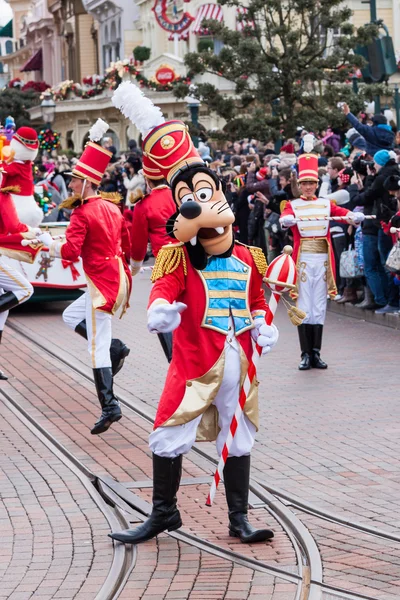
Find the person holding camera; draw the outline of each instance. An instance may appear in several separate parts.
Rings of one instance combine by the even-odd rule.
[[[372,127],[360,123],[356,116],[352,114],[348,105],[345,102],[342,106],[343,112],[353,128],[360,133],[365,140],[366,144],[366,153],[373,157],[378,150],[392,150],[394,147],[395,135],[385,116],[381,114],[375,114],[372,119]]]
[[[142,172],[141,174],[142,162],[138,157],[129,157],[124,166],[124,170],[122,172],[123,182],[124,186],[127,191],[126,200],[126,206],[132,209],[136,201],[144,195],[146,187],[145,181]]]

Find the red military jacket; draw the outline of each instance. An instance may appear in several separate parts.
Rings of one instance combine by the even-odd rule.
[[[171,240],[166,231],[166,224],[169,218],[176,212],[176,208],[170,188],[164,185],[154,189],[142,199],[136,203],[134,208],[131,229],[131,257],[134,262],[142,262],[146,254],[148,241],[150,240],[154,256],[156,256],[163,245],[168,244]]]
[[[328,293],[331,298],[333,298],[337,295],[336,280],[336,268],[334,254],[331,239],[329,227],[328,227],[326,236],[317,236],[314,238],[307,238],[308,239],[325,239],[328,247],[328,252],[329,260],[327,277]],[[293,236],[294,249],[293,252],[293,259],[296,264],[297,272],[299,272],[299,261],[301,249],[301,245],[305,238],[300,235],[300,232],[297,224],[291,228]],[[344,216],[350,211],[342,207],[336,205],[334,201],[330,200],[330,216]],[[296,216],[290,201],[289,200],[281,214],[281,218],[287,215]],[[307,201],[307,205],[311,205],[314,201],[316,204],[319,199],[316,197],[312,200]],[[289,294],[294,298],[298,297],[297,291],[294,291]],[[300,198],[306,202],[305,197]]]
[[[0,192],[0,234],[11,234],[25,232],[29,230],[28,226],[20,222],[16,210],[14,203],[10,194]],[[2,186],[5,187],[3,178]]]
[[[182,255],[178,266],[173,272],[167,273],[155,281],[149,299],[149,306],[156,301],[166,300],[170,303],[177,301],[187,304],[187,308],[181,315],[181,324],[173,333],[173,348],[172,359],[158,407],[154,427],[184,423],[205,412],[210,405],[218,390],[222,380],[223,370],[224,350],[227,334],[207,325],[206,311],[210,301],[202,275],[203,271],[197,271],[191,264],[185,247],[176,248]],[[260,271],[265,269],[257,266],[253,257],[253,252],[263,256],[260,249],[235,244],[232,256],[238,258],[247,274],[240,274],[237,285],[246,278],[246,303],[248,311],[247,327],[236,336],[241,348],[241,363],[244,363],[243,380],[252,354],[252,345],[251,330],[253,326],[252,317],[267,310],[267,305],[262,288],[262,276]],[[250,419],[257,425],[258,415]],[[228,277],[228,273],[221,272],[221,278]],[[157,261],[153,272],[157,277]],[[158,254],[158,261],[162,256],[164,249]],[[261,262],[266,264],[264,257]]]
[[[1,162],[0,167],[4,169],[2,187],[17,186],[21,189],[17,193],[22,196],[30,196],[34,194],[34,189],[32,167],[32,161],[12,161],[11,163]]]
[[[23,247],[20,242],[27,236],[23,235],[29,231],[29,227],[20,222],[16,211],[14,203],[10,194],[0,192],[0,254],[25,262],[32,263],[40,249],[39,245],[34,248],[28,246]]]
[[[50,249],[50,254],[57,255],[65,260],[76,262],[81,256],[84,271],[86,276],[94,308],[109,313],[114,314],[121,305],[127,309],[132,281],[129,265],[130,251],[130,240],[125,221],[118,207],[111,202],[103,199],[99,196],[86,198],[82,205],[74,209],[71,215],[71,219],[66,231],[66,241],[62,244],[54,243]]]

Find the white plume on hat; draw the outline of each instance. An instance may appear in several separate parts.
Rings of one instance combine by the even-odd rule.
[[[303,148],[305,153],[311,153],[314,147],[314,144],[316,140],[315,136],[311,133],[304,135],[303,142]]]
[[[144,138],[151,130],[165,122],[165,120],[159,107],[156,107],[150,99],[145,96],[138,86],[130,82],[122,82],[115,91],[112,97],[112,102],[114,106],[120,110],[125,117],[130,119],[133,124],[137,127]]]
[[[394,116],[392,111],[393,110],[388,109],[384,110],[384,115],[386,118],[388,122],[392,121],[394,120]]]
[[[375,112],[375,102],[373,101],[369,103],[365,102],[365,112],[368,114],[374,114]]]
[[[99,141],[108,130],[110,125],[100,118],[98,118],[94,125],[90,128],[89,133],[89,138],[91,142]]]

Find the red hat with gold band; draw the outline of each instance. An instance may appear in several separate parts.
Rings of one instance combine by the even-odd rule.
[[[152,166],[152,168],[158,168],[170,185],[175,176],[181,171],[195,164],[200,165],[205,165],[193,144],[186,125],[180,121],[168,121],[155,128],[148,134],[143,143],[143,154]]]
[[[318,156],[314,154],[303,154],[299,156],[298,163],[299,172],[298,181],[300,183],[306,181],[318,182]]]
[[[13,138],[19,142],[24,146],[30,150],[37,150],[39,146],[38,137],[37,132],[33,128],[29,127],[21,127],[14,133]]]
[[[89,129],[89,137],[90,141],[86,144],[84,151],[77,163],[70,172],[65,174],[87,180],[96,185],[100,184],[113,153],[107,150],[95,142],[100,140],[109,128],[109,125],[101,119],[97,119],[96,123]]]

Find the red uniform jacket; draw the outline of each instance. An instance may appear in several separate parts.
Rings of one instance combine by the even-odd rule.
[[[330,297],[333,298],[337,295],[336,283],[336,270],[334,254],[329,228],[328,230],[326,238],[328,246],[329,260],[331,275],[328,279],[328,292]],[[298,266],[300,250],[301,237],[297,224],[291,228],[293,236],[294,248],[292,256],[298,271]],[[330,213],[332,217],[339,216],[344,216],[349,212],[349,210],[336,205],[333,201],[330,201],[331,204]],[[287,215],[296,216],[289,200],[281,214],[281,218]],[[298,296],[297,291],[289,294],[294,298]],[[306,238],[310,240],[314,238]],[[316,197],[314,200],[318,200]]]
[[[86,199],[82,205],[74,209],[72,213],[70,223],[66,231],[66,240],[60,249],[61,258],[75,263],[81,257],[85,274],[87,278],[94,308],[109,313],[114,314],[121,305],[127,307],[130,293],[132,280],[129,266],[130,240],[125,221],[117,205],[97,196]]]
[[[194,380],[210,374],[223,352],[227,334],[201,326],[206,307],[206,294],[204,285],[198,271],[191,264],[185,247],[184,249],[187,267],[186,277],[182,260],[177,269],[171,273],[164,275],[154,283],[149,300],[149,306],[157,299],[165,299],[170,303],[177,301],[187,304],[187,308],[182,314],[181,325],[173,332],[173,355],[157,411],[154,428],[164,425],[177,411],[185,395],[188,386],[192,389],[196,388]],[[235,245],[233,255],[251,267],[247,299],[250,312],[268,310],[262,289],[262,277],[255,264],[250,250],[246,246]],[[236,337],[249,362],[253,351],[250,328]],[[212,386],[219,386],[221,381],[209,380],[202,383],[205,396],[211,393]],[[190,421],[194,416],[190,414],[189,418],[171,420],[168,425]],[[222,380],[222,373],[216,374]],[[208,407],[204,406],[199,415]]]
[[[20,222],[16,210],[14,203],[10,194],[8,193],[0,193],[0,234],[11,234],[24,232],[28,232],[28,226]],[[2,184],[5,188],[4,178]]]
[[[32,169],[32,161],[14,161],[8,164],[4,162],[0,162],[0,167],[4,169],[2,187],[17,186],[20,188],[18,195],[25,196],[32,196],[34,192],[33,176]]]
[[[0,193],[0,254],[25,262],[32,263],[40,249],[39,247],[33,248],[28,246],[24,247],[20,244],[25,237],[23,234],[29,230],[28,226],[20,222],[10,193]]]
[[[169,218],[176,212],[176,208],[170,188],[166,186],[161,186],[152,190],[150,194],[145,197],[135,204],[132,221],[131,232],[131,257],[133,261],[140,262],[144,260],[146,254],[148,241],[150,240],[154,256],[157,256],[158,252],[162,246],[168,244],[171,240],[166,231],[166,224]]]

